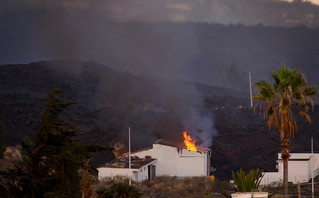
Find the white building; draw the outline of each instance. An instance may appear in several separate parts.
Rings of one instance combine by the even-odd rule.
[[[134,155],[142,158],[143,157],[150,156],[157,159],[157,162],[155,163],[156,169],[156,175],[159,176],[167,175],[168,176],[186,177],[201,176],[210,176],[210,162],[211,150],[207,148],[197,146],[198,151],[191,151],[187,150],[185,144],[176,143],[161,139],[155,142],[151,148],[135,152]]]
[[[312,175],[312,170],[315,178],[318,175],[319,171],[319,154],[315,153],[314,154],[308,153],[291,153],[291,156],[288,162],[288,182],[291,182],[295,184],[299,182],[301,183],[306,182],[307,182],[311,179]],[[281,157],[281,153],[279,153],[276,167],[278,170],[278,172],[265,172],[263,178],[261,182],[262,185],[267,185],[271,184],[275,182],[282,182],[283,180],[283,162]]]
[[[139,159],[153,159],[153,161],[145,165],[140,173],[141,169],[135,170],[131,174],[133,175],[132,179],[137,182],[147,179],[151,179],[157,176],[172,176],[183,177],[206,176],[210,176],[210,162],[211,150],[207,148],[197,146],[198,151],[191,151],[187,150],[185,144],[175,143],[165,140],[159,140],[154,143],[152,147],[135,152],[130,155],[138,158]],[[129,174],[127,166],[126,165],[121,168],[107,167],[103,167],[99,168],[99,180],[105,177],[112,177],[118,175],[124,175],[128,176]],[[143,173],[144,169],[146,172]]]
[[[127,177],[131,177],[133,181],[138,182],[140,182],[144,180],[151,180],[155,178],[155,168],[154,164],[155,164],[157,160],[155,159],[147,159],[133,158],[131,161],[131,169],[129,169],[129,162],[127,158],[125,159],[116,159],[107,164],[103,167],[98,168],[98,179],[101,180],[104,178],[112,178],[118,176]]]

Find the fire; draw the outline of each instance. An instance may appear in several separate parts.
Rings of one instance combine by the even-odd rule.
[[[182,131],[184,138],[184,142],[187,147],[187,150],[193,151],[197,151],[197,149],[195,145],[195,143],[196,141],[191,139],[190,135],[187,135],[187,133],[185,130],[183,133]]]

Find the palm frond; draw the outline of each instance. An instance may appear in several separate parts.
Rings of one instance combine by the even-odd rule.
[[[306,87],[303,91],[303,95],[308,96],[314,96],[318,94],[318,92],[317,87],[313,86],[310,86]]]
[[[308,122],[311,123],[311,120],[310,115],[303,111],[301,111],[299,112],[300,116],[305,117]]]
[[[313,107],[313,103],[312,96],[318,94],[317,88],[314,86],[307,86],[307,81],[305,75],[296,69],[294,70],[288,69],[284,63],[281,68],[277,72],[273,71],[270,72],[272,80],[275,80],[272,86],[267,79],[263,79],[255,83],[258,93],[254,97],[257,101],[254,112],[258,104],[260,112],[264,112],[264,116],[269,118],[267,123],[269,130],[274,126],[275,130],[279,131],[283,130],[287,132],[290,136],[293,136],[295,131],[297,131],[297,125],[295,116],[293,111],[293,107],[299,110],[301,116],[305,117],[308,122],[311,122],[310,116],[306,113],[309,111],[309,103]]]
[[[266,80],[260,80],[260,81],[255,83],[256,87],[257,85],[258,90],[258,94],[253,96],[255,97],[254,98],[258,99],[259,100],[266,101],[270,100],[274,98],[274,92],[273,88],[272,88],[270,83]]]

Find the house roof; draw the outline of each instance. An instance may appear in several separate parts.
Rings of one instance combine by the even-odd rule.
[[[302,158],[298,159],[288,159],[288,161],[309,161],[311,159],[309,158],[300,159]]]
[[[169,140],[160,139],[156,141],[155,140],[154,144],[159,144],[169,146],[175,147],[180,149],[184,149],[187,150],[187,148],[185,144],[183,143],[169,141]],[[207,152],[211,150],[211,149],[204,147],[200,146],[196,146],[197,150],[200,152]]]
[[[303,161],[308,161],[311,159],[309,158],[300,158],[298,159],[288,159],[288,161],[294,161],[298,162]],[[277,162],[282,162],[283,160],[282,159],[278,159]]]
[[[146,147],[144,148],[138,149],[133,151],[132,153],[131,151],[131,155],[135,153],[136,153],[149,150],[153,148],[151,147]],[[128,152],[124,154],[122,154],[128,156]]]
[[[108,168],[129,168],[129,160],[127,158],[123,159],[124,158],[117,158],[119,159],[115,159],[108,163],[106,163],[105,167]],[[131,168],[134,169],[138,169],[151,163],[157,160],[155,159],[150,158],[152,159],[138,158],[135,157],[131,158]]]

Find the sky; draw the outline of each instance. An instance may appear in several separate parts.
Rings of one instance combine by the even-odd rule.
[[[284,3],[278,0],[145,0],[96,0],[92,1],[82,0],[3,0],[0,9],[0,64],[28,63],[41,60],[72,59],[95,61],[117,69],[143,75],[155,75],[162,74],[169,77],[179,74],[185,79],[194,80],[192,77],[196,69],[191,66],[184,67],[190,64],[203,54],[208,53],[202,51],[202,37],[197,29],[189,27],[186,32],[183,28],[155,25],[165,22],[171,22],[181,25],[187,22],[211,24],[220,24],[231,25],[242,24],[248,26],[260,25],[278,27],[299,20],[303,24],[309,25],[314,24],[319,17],[319,6],[305,4],[305,5],[291,9],[292,3]],[[215,73],[220,73],[225,66],[237,61],[239,65],[243,64],[241,60],[251,52],[235,55],[229,60],[215,58],[211,60],[213,65],[219,64]],[[295,16],[287,10],[295,10],[301,16]],[[203,72],[204,78],[209,78],[209,72]],[[169,39],[176,41],[178,46],[172,44]],[[217,51],[221,58],[226,53]],[[270,48],[265,42],[263,48]],[[203,71],[209,70],[208,66],[203,68]],[[182,42],[178,42],[179,35]],[[150,48],[153,53],[148,53]]]
[[[201,37],[196,29],[189,29],[180,33],[178,28],[167,28],[159,30],[155,25],[142,26],[137,23],[156,24],[169,21],[170,22],[182,24],[186,22],[233,25],[239,24],[248,25],[280,26],[287,22],[300,20],[302,24],[317,24],[315,19],[319,17],[319,6],[305,4],[305,6],[291,8],[292,3],[284,3],[278,0],[115,0],[96,0],[92,1],[82,0],[3,0],[0,9],[0,60],[0,64],[27,63],[40,60],[65,59],[79,59],[99,62],[114,68],[140,74],[157,74],[161,72],[169,75],[179,73],[183,74],[188,73],[187,78],[191,78],[194,72],[191,67],[187,72],[183,65],[189,64],[193,56],[203,54],[200,44]],[[191,43],[179,43],[181,48],[172,45],[169,39],[176,39],[179,35],[186,40]],[[226,61],[214,59],[213,62],[231,65],[233,61],[238,61],[239,57],[234,57],[233,60]],[[136,48],[141,49],[153,48],[153,55],[147,52],[136,53]],[[129,23],[126,30],[118,23]],[[293,13],[288,13],[289,9],[301,14],[297,16]],[[142,69],[137,69],[139,65],[151,65]],[[171,63],[169,73],[164,66]],[[147,34],[147,38],[141,38],[141,34]],[[158,59],[157,54],[160,54],[163,58]],[[130,53],[130,49],[135,50]],[[241,58],[246,55],[241,54]]]
[[[5,0],[1,2],[0,13],[0,26],[2,31],[0,33],[0,40],[2,44],[0,47],[0,64],[21,63],[26,63],[40,59],[50,59],[77,58],[79,53],[75,52],[73,53],[68,49],[63,47],[63,45],[71,45],[75,46],[81,43],[90,43],[95,38],[104,39],[102,35],[93,35],[102,29],[106,29],[106,24],[111,21],[122,22],[137,22],[156,23],[168,21],[173,22],[197,22],[210,23],[254,25],[259,24],[274,26],[279,26],[283,22],[273,16],[283,15],[286,8],[280,9],[278,5],[279,0],[173,0],[96,0],[92,1],[82,0]],[[313,18],[316,18],[315,14],[304,12],[301,7],[298,11]],[[312,6],[311,12],[319,13],[317,6]],[[92,29],[90,33],[86,32],[87,29]],[[101,58],[93,58],[101,62]],[[282,4],[283,8],[289,4]],[[275,12],[269,15],[269,11]],[[80,50],[85,52],[85,48]],[[68,56],[62,54],[72,54]],[[318,2],[319,0],[312,0]],[[90,34],[91,32],[94,38]]]
[[[319,0],[307,0],[307,1],[317,5],[319,5]],[[285,1],[291,2],[294,0],[282,0]]]
[[[181,25],[187,22],[211,24],[220,24],[231,25],[242,24],[248,26],[260,25],[277,27],[284,25],[288,26],[290,22],[299,21],[303,24],[310,25],[319,23],[319,6],[306,4],[291,8],[293,4],[276,0],[141,0],[96,0],[92,1],[82,0],[3,0],[0,9],[0,64],[28,63],[43,60],[52,60],[75,59],[93,61],[105,64],[115,69],[142,75],[156,75],[160,74],[164,77],[174,77],[179,73],[182,79],[194,80],[194,72],[199,72],[191,65],[194,60],[208,66],[203,66],[203,79],[210,79],[209,64],[214,65],[216,71],[213,76],[220,74],[224,68],[236,62],[239,66],[252,56],[250,51],[227,55],[232,57],[228,61],[225,57],[226,53],[217,51],[219,57],[209,60],[195,60],[202,56],[208,56],[208,52],[203,50],[202,37],[197,29],[191,27],[187,29],[157,25],[164,22],[171,22]],[[263,43],[266,52],[272,43]],[[279,59],[277,64],[288,61],[286,57]],[[251,70],[246,66],[245,72]],[[263,73],[269,69],[259,70]],[[204,80],[201,82],[210,83],[208,80]],[[293,16],[298,12],[301,16]],[[172,44],[177,41],[178,46]],[[171,38],[175,42],[169,42]]]
[[[42,9],[64,9],[75,13],[80,11],[84,11],[91,14],[94,12],[96,17],[102,18],[109,17],[121,21],[146,21],[150,22],[167,21],[187,21],[210,22],[219,22],[223,23],[236,22],[240,22],[245,23],[254,19],[247,19],[250,15],[248,14],[256,12],[263,7],[273,7],[274,10],[280,4],[277,4],[280,0],[226,0],[144,0],[120,0],[116,1],[112,0],[97,0],[93,1],[81,0],[61,0],[57,1],[51,0],[4,0],[4,5],[1,10],[8,10],[17,11],[21,9],[32,11]],[[319,4],[319,0],[307,0],[307,2],[311,2],[315,4]],[[282,0],[285,1],[291,2],[294,0]],[[246,12],[244,13],[235,13],[237,12]],[[244,15],[247,15],[245,19]]]

